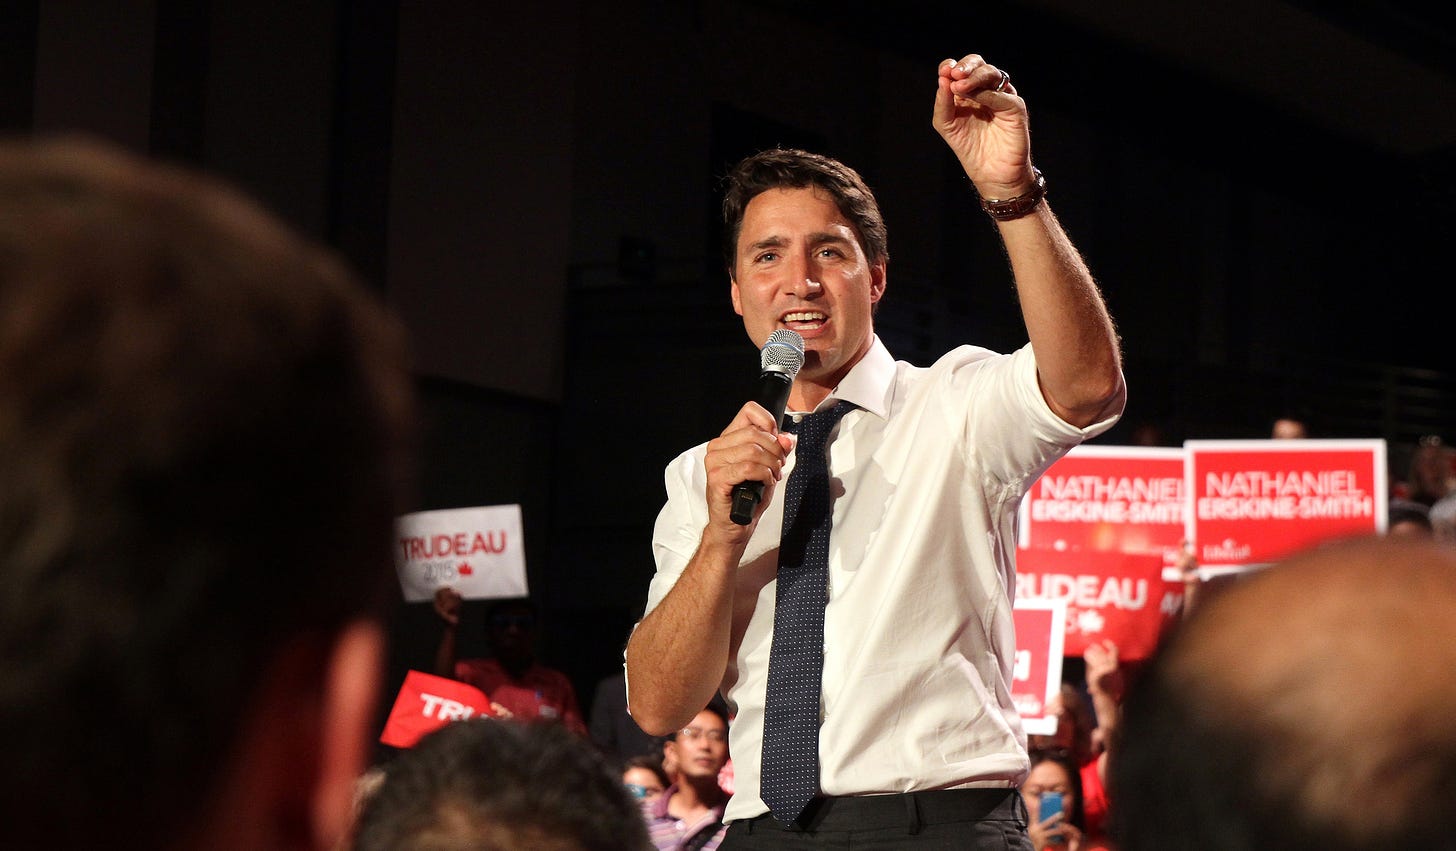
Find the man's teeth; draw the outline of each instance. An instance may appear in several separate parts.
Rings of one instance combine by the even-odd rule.
[[[799,312],[789,314],[784,317],[784,322],[823,322],[826,318],[824,314],[816,312]]]

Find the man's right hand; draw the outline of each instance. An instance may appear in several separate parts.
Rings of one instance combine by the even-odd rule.
[[[706,499],[709,512],[709,523],[704,532],[705,540],[712,536],[718,543],[739,545],[746,544],[764,508],[771,500],[775,483],[781,478],[783,466],[794,444],[794,436],[777,432],[777,424],[771,414],[756,402],[747,402],[719,437],[709,442],[704,462],[707,479]],[[748,526],[741,526],[731,521],[732,493],[735,486],[748,480],[764,483],[764,493]]]
[[[458,626],[462,604],[462,596],[450,587],[446,586],[438,589],[435,593],[433,601],[435,612],[445,623],[451,626]]]

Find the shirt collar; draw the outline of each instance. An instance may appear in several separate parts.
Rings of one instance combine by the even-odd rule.
[[[816,410],[826,409],[838,401],[847,401],[859,408],[883,419],[887,417],[891,406],[896,364],[892,356],[876,334],[870,348],[819,406]]]

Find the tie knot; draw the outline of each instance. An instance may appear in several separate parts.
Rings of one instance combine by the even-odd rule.
[[[805,446],[816,447],[822,446],[838,421],[855,406],[845,401],[838,401],[832,407],[809,414],[794,424],[793,432],[798,438],[798,446],[801,451]]]

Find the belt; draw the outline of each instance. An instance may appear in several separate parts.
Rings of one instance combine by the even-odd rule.
[[[838,831],[907,828],[913,833],[922,825],[995,820],[1026,822],[1026,812],[1019,791],[1013,788],[973,788],[863,796],[819,797],[812,800],[795,823],[786,827],[768,814],[732,823],[747,833],[759,831]]]

